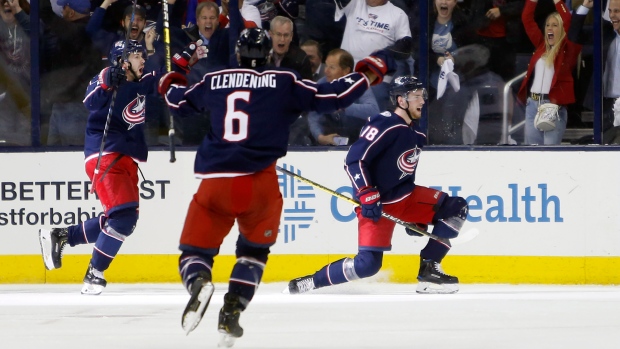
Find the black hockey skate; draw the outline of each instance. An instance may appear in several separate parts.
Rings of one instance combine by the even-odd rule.
[[[313,280],[313,275],[309,275],[297,278],[290,281],[288,285],[288,290],[290,294],[298,294],[307,292],[315,289],[314,281]]]
[[[84,284],[80,294],[87,295],[100,295],[107,284],[107,281],[105,280],[102,272],[96,269],[89,263],[88,269],[83,281]]]
[[[182,327],[185,331],[187,335],[197,327],[201,320],[209,304],[211,298],[214,292],[214,286],[211,281],[211,275],[205,271],[200,271],[197,278],[193,282],[190,289],[191,297],[182,315]]]
[[[421,259],[419,273],[417,277],[418,281],[419,281],[416,292],[426,294],[449,294],[458,292],[458,278],[447,274],[443,271],[440,264],[430,259]]]
[[[218,342],[218,347],[233,347],[235,340],[243,335],[243,329],[239,324],[239,320],[242,309],[240,302],[240,298],[237,294],[227,293],[224,297],[224,304],[220,311],[219,316],[218,329],[221,334],[219,344]]]
[[[68,228],[55,228],[50,230],[42,229],[39,230],[39,238],[43,260],[47,270],[51,270],[59,268],[62,266],[62,255],[68,239]]]

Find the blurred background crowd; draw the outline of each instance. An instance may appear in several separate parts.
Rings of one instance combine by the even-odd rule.
[[[239,0],[245,28],[256,26],[268,29],[273,41],[272,64],[296,70],[305,79],[330,82],[352,72],[356,62],[376,50],[391,47],[396,53],[398,69],[394,76],[410,74],[418,76],[428,87],[429,95],[422,123],[428,131],[428,142],[433,145],[564,144],[614,144],[620,141],[616,134],[620,120],[614,120],[614,104],[620,95],[620,80],[614,74],[620,67],[620,0],[573,0],[568,2],[547,0],[306,0]],[[88,112],[82,103],[89,80],[107,65],[107,55],[113,43],[126,37],[146,43],[147,59],[165,61],[161,0],[139,0],[131,22],[132,2],[128,0],[39,0],[36,4],[23,0],[0,0],[0,146],[82,147]],[[183,52],[189,43],[198,42],[201,48],[192,54],[190,70],[187,75],[191,83],[199,81],[206,72],[224,67],[229,57],[228,41],[221,39],[228,25],[228,0],[168,0],[172,54]],[[372,115],[390,108],[387,80],[375,86],[350,107],[327,114],[312,113],[301,115],[292,128],[290,146],[345,146],[355,141],[365,120]],[[538,141],[528,135],[528,105],[535,109],[544,100],[560,105],[560,121],[553,137]],[[149,146],[165,146],[168,141],[168,121],[161,98],[147,99],[146,135]],[[195,115],[175,120],[178,146],[196,146],[209,130],[209,115]],[[154,42],[144,42],[149,29],[157,32]],[[536,64],[547,59],[550,64]]]

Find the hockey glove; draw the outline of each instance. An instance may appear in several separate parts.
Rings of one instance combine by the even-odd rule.
[[[381,50],[375,52],[369,56],[361,60],[357,63],[355,67],[355,71],[359,73],[363,73],[371,71],[378,77],[371,83],[372,86],[380,84],[383,80],[384,76],[392,74],[396,71],[396,64],[394,59],[391,53],[385,50]]]
[[[376,222],[381,218],[382,210],[382,206],[380,200],[380,194],[376,188],[367,186],[360,189],[357,195],[359,201],[361,205],[361,210],[362,216],[366,218],[371,219]]]
[[[101,71],[98,78],[100,86],[105,90],[108,91],[112,90],[113,88],[117,88],[122,82],[126,80],[125,71],[119,66],[112,66],[106,68]]]
[[[424,235],[406,227],[405,229],[407,234],[410,236],[416,236],[420,237]],[[426,232],[428,228],[429,227],[425,224],[421,224],[411,223],[410,224],[415,226],[420,230]]]
[[[165,97],[167,92],[172,84],[187,86],[187,78],[180,73],[176,72],[168,72],[161,77],[158,84],[158,91],[161,95]]]
[[[181,53],[175,53],[172,59],[173,62],[187,73],[189,72],[192,64],[190,64],[192,56],[193,56],[198,46],[196,42],[192,42],[186,46]]]

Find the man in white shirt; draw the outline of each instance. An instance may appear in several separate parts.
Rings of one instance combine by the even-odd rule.
[[[352,0],[342,8],[336,7],[334,20],[339,21],[344,14],[347,20],[342,41],[341,48],[351,53],[356,63],[373,52],[393,45],[396,41],[405,37],[412,37],[408,17],[404,11],[387,0]],[[385,110],[389,109],[388,80],[371,88],[377,99],[380,110]],[[398,68],[394,76],[412,74],[412,61],[411,57],[406,61],[397,61]]]

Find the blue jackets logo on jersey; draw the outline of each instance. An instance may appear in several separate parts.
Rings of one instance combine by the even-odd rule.
[[[145,119],[145,95],[138,94],[136,98],[129,103],[125,108],[122,113],[124,121],[128,123],[129,125],[128,129],[130,129],[137,124],[144,123]]]
[[[397,165],[399,169],[402,173],[399,179],[401,179],[408,175],[412,175],[416,168],[418,163],[419,157],[421,153],[421,149],[416,146],[415,148],[407,151],[400,155],[398,159]]]

